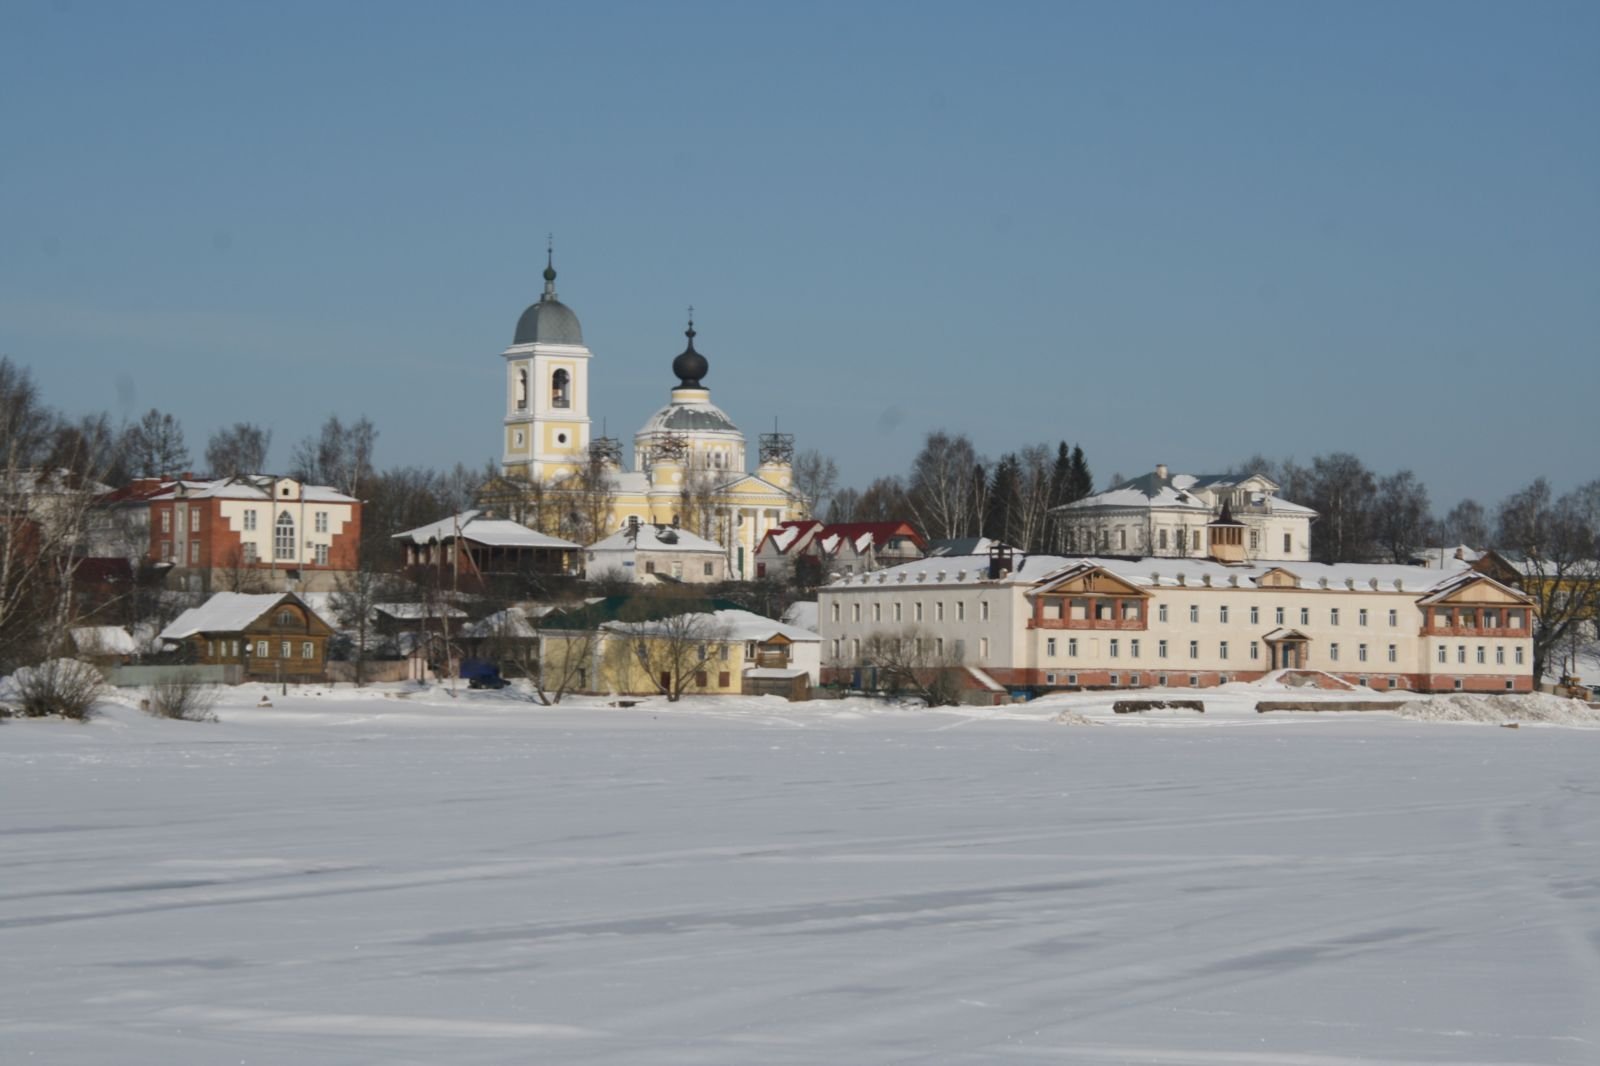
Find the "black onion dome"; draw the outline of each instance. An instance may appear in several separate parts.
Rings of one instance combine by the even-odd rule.
[[[701,381],[708,373],[709,365],[707,359],[694,349],[694,339],[696,335],[691,318],[688,328],[685,332],[688,342],[686,349],[674,359],[671,371],[681,379],[678,388],[698,389],[703,387]]]

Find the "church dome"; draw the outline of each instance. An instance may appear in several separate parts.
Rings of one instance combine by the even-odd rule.
[[[583,346],[581,326],[575,312],[557,299],[553,283],[557,275],[552,264],[547,264],[544,274],[545,288],[540,300],[527,308],[518,320],[513,345],[537,343],[572,345]]]
[[[723,432],[736,434],[740,432],[729,416],[709,400],[689,402],[675,400],[654,413],[639,430],[640,436],[661,433],[687,434],[703,432]]]

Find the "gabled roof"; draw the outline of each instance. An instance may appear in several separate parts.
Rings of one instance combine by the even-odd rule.
[[[726,554],[722,545],[681,528],[665,525],[641,524],[637,528],[627,527],[587,547],[588,552],[661,552]]]
[[[1532,598],[1521,591],[1499,581],[1485,573],[1470,569],[1463,572],[1459,571],[1443,581],[1418,602],[1422,604],[1435,604],[1452,598],[1474,584],[1485,584],[1517,602],[1528,606],[1534,602]]]
[[[576,543],[536,531],[513,521],[485,516],[483,511],[469,510],[421,527],[393,535],[392,539],[407,539],[418,545],[453,540],[458,534],[463,540],[494,547],[508,547],[562,549],[579,549]]]
[[[780,553],[788,553],[792,550],[802,550],[811,543],[817,543],[826,554],[835,554],[847,544],[852,545],[859,554],[871,548],[881,549],[895,538],[908,538],[920,549],[926,548],[926,540],[906,521],[845,523],[822,523],[815,520],[796,520],[781,523],[767,532],[757,549],[768,546]]]
[[[219,499],[274,500],[273,486],[281,482],[295,479],[261,474],[211,479],[177,480],[163,483],[159,492],[143,497],[150,501],[177,499]],[[359,501],[331,486],[297,483],[301,494],[291,502],[359,503]]]
[[[318,622],[322,621],[305,601],[293,593],[251,594],[223,592],[214,595],[203,605],[185,611],[161,632],[160,640],[179,640],[203,633],[230,633],[243,631],[260,618],[285,601],[297,604]]]
[[[780,638],[796,643],[819,643],[820,635],[812,631],[771,619],[741,608],[735,607],[689,613],[707,618],[708,633],[715,632],[718,639],[741,642],[764,641]],[[613,632],[624,629],[642,635],[650,635],[657,627],[665,631],[666,619],[680,616],[666,614],[651,622],[633,623],[616,620],[603,623],[601,628]]]

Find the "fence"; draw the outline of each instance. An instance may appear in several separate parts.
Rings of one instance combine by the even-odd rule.
[[[114,687],[143,687],[176,678],[190,678],[203,683],[237,685],[244,681],[243,666],[238,664],[201,664],[193,665],[116,666],[105,669],[107,682]]]

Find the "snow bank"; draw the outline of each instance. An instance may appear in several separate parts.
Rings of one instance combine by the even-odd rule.
[[[1421,721],[1450,722],[1473,722],[1491,724],[1528,723],[1600,726],[1600,711],[1591,708],[1581,701],[1542,693],[1503,695],[1461,693],[1429,697],[1410,701],[1395,713],[1405,718]]]

